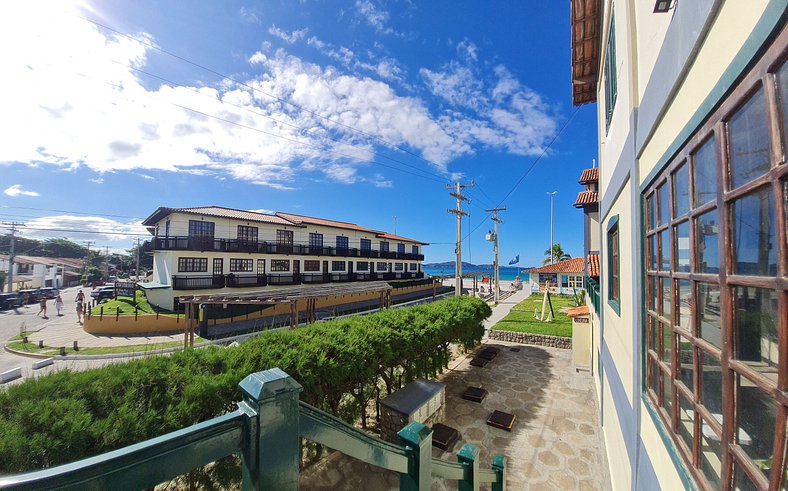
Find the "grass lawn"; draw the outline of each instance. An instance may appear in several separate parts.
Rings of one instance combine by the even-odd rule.
[[[133,300],[127,297],[121,297],[114,300],[109,300],[95,306],[91,310],[91,315],[99,315],[103,306],[104,315],[115,315],[118,307],[121,315],[132,315],[136,312]],[[138,313],[140,315],[156,314],[155,310],[148,302],[143,292],[138,290],[136,294]],[[162,311],[158,314],[174,316],[174,313]]]
[[[534,309],[541,313],[543,295],[533,295],[514,307],[510,313],[494,326],[492,330],[512,331],[566,337],[572,337],[572,321],[566,314],[569,308],[576,307],[574,297],[568,296],[550,296],[555,316],[553,322],[543,322],[534,318]]]

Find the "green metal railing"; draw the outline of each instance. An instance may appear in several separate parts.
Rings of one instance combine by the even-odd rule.
[[[276,368],[247,376],[239,385],[244,396],[236,411],[150,440],[100,455],[49,469],[16,475],[0,476],[0,489],[31,490],[56,489],[113,489],[113,491],[146,489],[229,455],[239,455],[242,463],[243,490],[297,490],[299,485],[300,437],[316,442],[364,462],[399,473],[401,490],[429,490],[433,476],[458,481],[460,490],[478,490],[481,483],[490,483],[494,491],[504,491],[506,479],[506,458],[497,454],[493,459],[491,469],[480,469],[478,459],[479,449],[466,443],[458,453],[456,463],[432,458],[432,429],[414,421],[399,432],[402,445],[385,442],[299,400],[302,387],[282,370]]]
[[[600,288],[598,283],[590,277],[586,277],[585,280],[586,282],[588,295],[592,305],[594,308],[596,313],[599,314],[600,310]]]

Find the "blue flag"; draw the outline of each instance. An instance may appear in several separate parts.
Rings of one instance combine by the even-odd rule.
[[[511,265],[519,263],[519,253],[514,259],[510,260],[508,264]]]

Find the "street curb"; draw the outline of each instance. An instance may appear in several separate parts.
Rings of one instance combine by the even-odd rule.
[[[165,354],[185,349],[182,346],[145,351],[106,354],[92,355],[68,355],[64,356],[32,353],[15,350],[4,345],[5,351],[20,356],[31,358],[40,359],[53,358],[60,361],[69,360],[95,360],[138,357],[155,354]],[[210,342],[196,344],[193,348],[200,348],[218,343]]]
[[[4,349],[8,352],[16,355],[21,356],[38,359],[44,359],[52,357],[51,355],[46,355],[42,354],[25,352],[16,350],[10,348],[4,343]]]

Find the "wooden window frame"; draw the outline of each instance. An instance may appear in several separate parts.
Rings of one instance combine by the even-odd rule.
[[[259,228],[251,226],[243,225],[237,225],[237,240],[242,243],[255,244],[258,242],[259,232]]]
[[[332,273],[333,272],[343,272],[347,271],[347,265],[345,261],[332,261],[331,266]]]
[[[229,271],[232,273],[245,272],[249,273],[254,271],[254,263],[253,259],[249,258],[230,258],[229,263]]]
[[[208,258],[190,257],[178,257],[178,272],[208,272]]]
[[[276,229],[276,244],[283,246],[292,246],[293,244],[294,234],[292,230]]]
[[[608,283],[608,305],[614,310],[617,315],[620,315],[620,257],[619,216],[615,215],[609,220],[607,228],[607,251],[608,265],[607,269]]]
[[[365,251],[371,251],[372,245],[372,243],[370,239],[362,239],[364,238],[360,239],[360,250]]]
[[[608,30],[606,44],[604,68],[605,83],[605,112],[606,134],[609,129],[617,98],[617,79],[616,56],[615,16],[615,12],[611,3],[611,18]]]
[[[321,270],[321,265],[319,260],[304,260],[304,272],[320,272]]]
[[[290,260],[275,259],[271,259],[270,263],[271,272],[290,272]]]
[[[336,236],[336,249],[341,250],[347,250],[349,247],[349,238],[346,236]],[[344,245],[339,245],[342,243]]]
[[[788,210],[788,169],[782,110],[775,74],[788,60],[788,29],[784,28],[774,39],[771,44],[700,127],[677,152],[644,191],[641,197],[647,219],[643,227],[643,236],[647,244],[652,240],[658,245],[653,252],[648,246],[644,256],[645,285],[645,360],[644,392],[693,477],[703,490],[712,487],[700,469],[700,433],[704,422],[720,438],[721,490],[728,491],[733,485],[735,468],[739,469],[760,489],[776,489],[787,484],[785,475],[788,416],[788,258],[788,232],[785,227]],[[772,276],[751,276],[734,273],[733,212],[737,200],[756,191],[770,189],[774,205],[774,229],[777,251],[777,273]],[[778,364],[776,377],[771,378],[747,363],[736,359],[736,287],[753,287],[775,292],[777,299]],[[729,149],[729,121],[757,90],[762,90],[766,103],[766,117],[769,142],[769,170],[734,189],[732,185]],[[767,478],[749,456],[746,449],[737,443],[737,379],[762,390],[776,409],[771,473]],[[717,241],[719,261],[719,274],[695,272],[698,256],[695,219],[712,210],[717,210],[718,222]],[[692,197],[695,186],[693,154],[714,137],[716,178],[716,199],[698,206]],[[697,313],[700,300],[697,296],[701,284],[708,284],[719,289],[720,349],[702,337]],[[721,374],[722,425],[717,421],[701,399],[702,355],[719,362]],[[690,212],[674,218],[675,181],[670,177],[683,165],[689,165]],[[690,271],[678,271],[675,226],[690,222]],[[688,448],[679,432],[679,395],[688,400],[694,413],[693,448]],[[646,205],[657,206],[657,190],[662,185],[669,186],[669,222],[662,224],[651,223],[652,210]],[[689,330],[676,323],[680,300],[676,285],[682,280],[690,283]],[[678,339],[690,344],[693,379],[690,388],[682,382]],[[656,270],[651,268],[653,254],[659,257],[659,248],[666,248],[656,238],[663,230],[671,230],[667,252],[670,256],[670,268],[663,271],[658,263]],[[661,278],[666,278],[671,286],[670,311],[664,316],[663,303],[665,299],[660,289]],[[664,328],[670,328],[672,344],[667,350],[673,362],[665,362]],[[670,377],[673,389],[670,394],[663,394],[664,377]],[[666,395],[672,400],[670,414],[663,407]],[[655,295],[656,305],[650,305]]]

